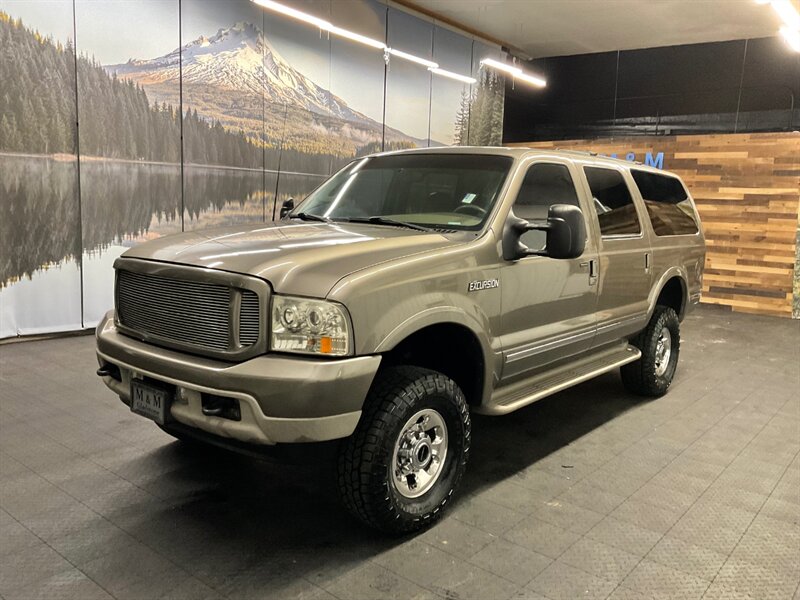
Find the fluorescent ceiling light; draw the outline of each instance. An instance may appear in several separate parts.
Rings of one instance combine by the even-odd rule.
[[[782,20],[787,27],[797,30],[800,30],[800,14],[796,8],[792,4],[790,0],[772,0],[771,3],[772,7]]]
[[[518,75],[522,74],[522,70],[518,67],[489,58],[485,58],[480,61],[481,66],[482,65],[488,66],[509,73],[513,75]]]
[[[780,32],[787,44],[796,52],[800,53],[800,30],[791,29],[791,28],[785,26],[781,28]]]
[[[437,63],[397,49],[387,47],[383,42],[334,25],[328,21],[272,0],[250,0],[254,3],[264,8],[315,26],[322,30],[339,37],[345,38],[388,53],[399,58],[427,67],[432,73],[465,83],[472,84],[476,83],[476,79],[471,77],[441,69]],[[526,74],[519,68],[490,58],[481,60],[482,65],[490,66],[511,74],[516,78],[531,84],[542,87],[546,85],[545,79]]]
[[[521,68],[489,58],[485,58],[480,61],[480,65],[491,67],[510,74],[515,78],[538,87],[546,87],[546,80],[543,78],[524,73]]]
[[[469,84],[473,84],[476,83],[476,79],[471,77],[462,75],[439,68],[429,67],[428,70],[435,74]]]
[[[380,41],[362,35],[336,26],[331,26],[327,31],[334,35],[346,38],[377,49],[384,50],[386,47],[384,43]]]
[[[515,76],[515,79],[519,79],[537,87],[546,87],[546,80],[540,77],[535,76],[523,73]]]
[[[385,44],[379,41],[357,33],[338,27],[327,21],[309,14],[271,0],[250,0],[254,3],[262,7],[313,25],[334,35],[358,42],[377,49],[384,50]]]
[[[409,61],[412,62],[423,65],[430,68],[437,68],[439,67],[438,63],[422,58],[416,56],[393,48],[387,48],[387,50],[390,54]]]
[[[325,20],[303,12],[271,0],[250,0],[264,8],[289,16],[296,19],[316,26],[324,30],[329,31],[334,27],[331,23]]]

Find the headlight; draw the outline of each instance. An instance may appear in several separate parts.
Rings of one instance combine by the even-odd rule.
[[[350,335],[348,318],[344,307],[332,302],[275,295],[272,300],[271,316],[271,350],[276,351],[341,356],[349,354],[349,341]]]

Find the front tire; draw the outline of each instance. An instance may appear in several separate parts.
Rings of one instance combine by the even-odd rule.
[[[406,533],[428,526],[439,518],[458,485],[465,469],[469,453],[471,424],[468,408],[462,392],[452,380],[439,372],[417,367],[401,366],[384,369],[377,377],[369,393],[361,419],[353,435],[343,443],[338,459],[338,479],[340,494],[347,509],[357,518],[369,526],[390,533]]]
[[[642,353],[641,359],[621,367],[622,382],[628,390],[641,396],[658,397],[666,393],[674,377],[678,362],[680,346],[680,322],[673,308],[657,305],[646,328],[631,340],[631,344],[640,349]]]

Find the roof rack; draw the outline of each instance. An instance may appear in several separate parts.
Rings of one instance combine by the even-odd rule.
[[[577,150],[573,149],[556,147],[555,151],[570,152],[578,154],[586,154],[592,156],[598,156],[598,153],[596,151],[586,150]]]
[[[643,166],[645,166],[643,162],[637,160],[631,161],[622,158],[609,156],[590,150],[580,150],[568,148],[564,148],[556,147],[555,150],[558,151],[603,158],[610,160],[615,160],[623,162],[627,164],[633,164]]]

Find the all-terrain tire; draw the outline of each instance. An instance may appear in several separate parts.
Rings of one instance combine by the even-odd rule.
[[[677,366],[680,347],[680,323],[677,315],[673,309],[669,307],[657,305],[646,328],[631,340],[631,344],[641,350],[642,354],[640,359],[621,367],[621,374],[623,383],[628,390],[641,396],[658,397],[666,393],[673,379]],[[666,366],[661,373],[657,367],[659,346],[659,340],[665,331],[669,333],[670,351]]]
[[[455,491],[465,470],[470,448],[471,422],[467,404],[461,390],[451,379],[436,371],[412,366],[399,366],[383,369],[376,377],[369,394],[359,423],[353,435],[343,442],[338,457],[338,486],[344,505],[358,519],[369,526],[388,533],[406,533],[428,526],[438,519]],[[447,450],[438,475],[431,488],[419,497],[409,498],[400,492],[393,477],[395,448],[409,419],[425,408],[436,411],[444,421],[447,431]]]

